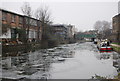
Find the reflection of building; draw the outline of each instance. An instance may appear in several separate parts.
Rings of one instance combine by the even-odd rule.
[[[96,55],[96,58],[100,60],[105,59],[103,60],[110,59],[112,56],[109,54],[99,54],[101,55]]]
[[[113,41],[118,42],[120,42],[120,14],[119,14],[113,17]]]
[[[24,39],[24,37],[23,34],[20,34],[24,31],[25,33],[28,31],[26,31],[28,27],[28,23],[29,25],[29,39],[33,39],[33,38],[37,39],[38,34],[36,33],[39,31],[41,32],[41,27],[40,30],[37,29],[40,27],[40,21],[39,21],[36,19],[32,18],[19,14],[9,11],[1,9],[0,12],[2,12],[2,35],[0,35],[0,38],[6,38],[4,39],[8,38],[6,39],[18,38],[22,35]],[[39,38],[41,41],[41,34],[40,32]],[[30,21],[30,23],[27,22]]]
[[[113,57],[113,66],[116,67],[117,71],[120,72],[120,57],[119,59],[120,55],[118,54],[114,54]]]

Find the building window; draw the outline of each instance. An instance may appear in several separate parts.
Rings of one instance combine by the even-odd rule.
[[[7,13],[3,12],[2,15],[2,20],[7,20]]]
[[[23,18],[21,17],[19,17],[19,23],[22,24],[23,22]]]
[[[38,21],[34,20],[34,26],[37,26],[37,22]]]
[[[33,23],[33,19],[30,19],[30,24],[32,27]]]
[[[12,15],[12,19],[11,17],[13,23],[14,21],[15,23],[15,15]]]
[[[30,23],[32,26],[37,26],[37,21],[33,19],[32,20],[31,18]]]
[[[35,31],[35,38],[37,38],[37,31]]]
[[[29,38],[34,38],[34,32],[35,31],[31,30],[29,32]]]
[[[25,20],[25,21],[27,25],[30,24],[31,21],[30,18],[26,17]]]
[[[16,29],[11,29],[11,38],[16,38]]]

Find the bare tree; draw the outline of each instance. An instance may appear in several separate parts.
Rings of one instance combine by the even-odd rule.
[[[29,34],[30,22],[30,18],[32,15],[32,11],[29,3],[28,2],[24,2],[23,6],[21,8],[22,11],[25,16],[28,16],[26,17],[27,29],[27,42],[29,38]]]
[[[111,28],[110,24],[111,26],[110,22],[104,21],[102,21],[103,26],[102,29],[104,31],[110,29]]]
[[[110,35],[111,29],[110,31],[111,27],[111,23],[107,21],[97,21],[94,25],[94,29],[97,30],[99,35],[101,35],[102,38],[106,38],[108,35],[109,33]]]
[[[96,21],[96,23],[94,25],[94,29],[98,31],[98,34],[102,29],[102,22],[100,21]]]
[[[51,20],[50,15],[51,15],[48,9],[48,7],[40,7],[36,10],[35,15],[35,17],[40,21],[42,28],[42,39],[46,39],[46,34],[48,31],[47,30],[47,26],[51,24]],[[38,29],[38,39],[39,37],[40,31],[39,33],[40,29],[40,26]]]
[[[24,2],[23,7],[22,5],[21,9],[24,15],[31,17],[32,12],[31,9],[30,4],[28,2]]]

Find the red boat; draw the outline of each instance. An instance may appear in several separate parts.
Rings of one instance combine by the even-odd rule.
[[[110,47],[112,46],[108,46],[104,47],[100,47],[99,50],[101,52],[112,52],[114,50]]]
[[[112,52],[113,50],[114,49],[110,46],[109,42],[104,41],[104,42],[99,43],[97,47],[98,47],[99,51],[103,53],[104,52]]]

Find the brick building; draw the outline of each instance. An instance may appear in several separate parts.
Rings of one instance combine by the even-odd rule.
[[[113,17],[113,19],[112,23],[114,24],[112,24],[113,28],[113,41],[116,42],[120,42],[120,14],[119,14]]]
[[[41,40],[41,33],[42,29],[40,25],[40,21],[34,18],[29,18],[26,16],[22,15],[9,11],[2,9],[0,9],[0,11],[2,15],[2,28],[1,26],[2,30],[2,35],[0,35],[0,38],[5,39],[14,39],[12,38],[16,39],[22,37],[22,39],[26,38],[26,36],[24,36],[22,32],[24,31],[25,35],[26,33],[28,28],[28,24],[29,24],[29,37],[28,35],[29,39],[30,40],[34,39],[38,40],[37,39]],[[30,23],[28,23],[27,19],[30,19]]]

